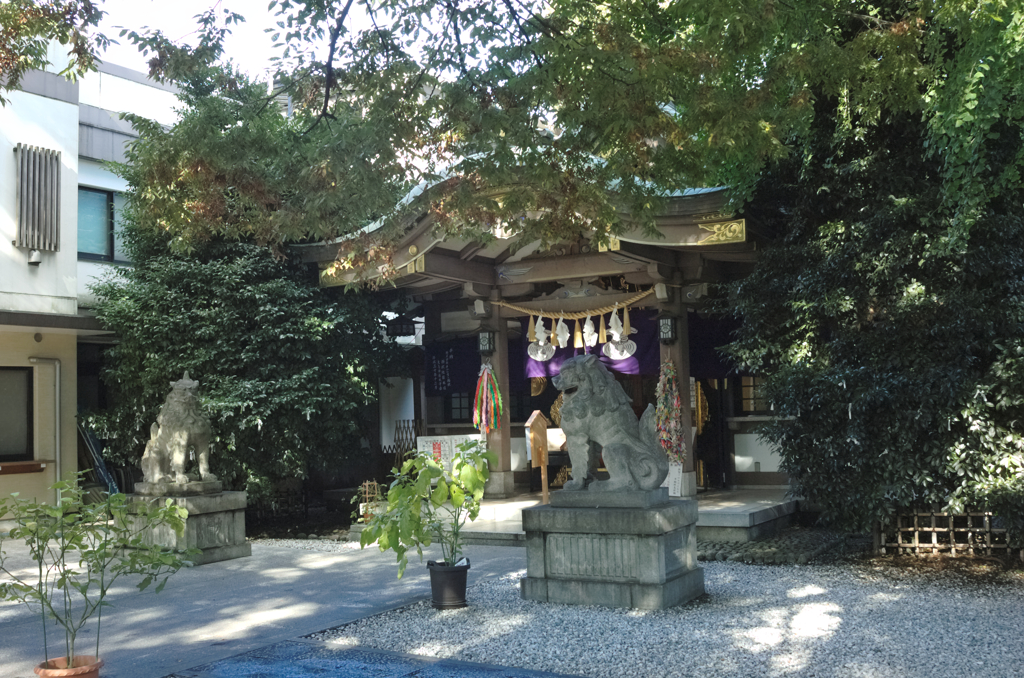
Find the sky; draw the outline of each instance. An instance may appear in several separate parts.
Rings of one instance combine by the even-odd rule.
[[[267,9],[268,0],[131,0],[105,0],[101,7],[108,13],[100,27],[101,32],[122,44],[111,46],[102,57],[104,61],[144,72],[148,71],[147,58],[142,56],[134,46],[118,36],[121,27],[138,31],[146,27],[162,30],[171,40],[188,42],[195,37],[196,24],[195,17],[213,6],[234,11],[246,17],[246,22],[232,28],[232,34],[226,39],[226,54],[252,76],[261,75],[270,65],[269,59],[274,53],[272,39],[263,30],[275,26],[275,18]]]

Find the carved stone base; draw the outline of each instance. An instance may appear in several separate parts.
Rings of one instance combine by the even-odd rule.
[[[561,508],[647,508],[667,504],[670,500],[667,487],[648,491],[605,492],[586,490],[575,491],[561,490],[550,494],[550,506]]]
[[[220,492],[222,493],[193,496],[141,496],[137,494],[129,495],[129,499],[134,503],[161,504],[170,498],[175,505],[186,507],[189,513],[183,534],[179,537],[170,527],[162,526],[149,530],[144,536],[145,541],[176,549],[199,548],[202,552],[193,563],[199,565],[251,555],[251,546],[245,539],[245,510],[247,499],[245,492]]]
[[[581,604],[644,609],[663,609],[684,603],[704,594],[703,570],[696,565],[696,537],[697,505],[695,500],[665,500],[663,492],[656,490],[649,493],[632,492],[611,500],[613,493],[561,492],[552,495],[553,504],[557,495],[573,495],[568,501],[588,501],[575,495],[586,495],[595,500],[602,496],[606,502],[598,507],[577,507],[539,506],[523,510],[523,527],[526,534],[527,556],[527,576],[521,580],[521,594],[524,599],[571,604]]]
[[[179,484],[172,481],[165,481],[152,483],[146,482],[139,482],[134,484],[134,493],[138,495],[156,497],[175,497],[192,496],[221,493],[223,489],[222,481],[192,481],[183,484]]]

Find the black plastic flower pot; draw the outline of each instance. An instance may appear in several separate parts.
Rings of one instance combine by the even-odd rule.
[[[430,573],[432,596],[432,607],[436,609],[452,609],[466,607],[467,574],[470,567],[469,559],[465,558],[465,565],[449,565],[445,562],[428,561],[427,566]]]

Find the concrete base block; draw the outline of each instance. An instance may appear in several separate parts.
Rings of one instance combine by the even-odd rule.
[[[525,577],[520,580],[521,598],[543,602],[654,610],[667,609],[690,601],[704,594],[704,573],[702,568],[697,568],[682,573],[673,579],[662,584],[623,583],[577,580],[563,580]]]
[[[559,508],[649,508],[669,503],[669,496],[667,487],[648,491],[634,491],[604,492],[584,490],[576,491],[560,490],[550,494],[550,505]]]
[[[701,541],[718,542],[735,542],[744,543],[767,538],[791,525],[793,521],[793,514],[787,514],[747,527],[711,526],[697,525],[697,536]]]
[[[697,535],[701,541],[724,542],[747,542],[765,538],[790,525],[794,519],[797,508],[797,501],[790,499],[779,501],[749,500],[724,509],[722,507],[712,508],[707,507],[701,512],[697,526]]]
[[[198,565],[251,555],[251,546],[245,539],[245,510],[247,499],[245,492],[222,492],[217,494],[193,496],[164,497],[129,495],[130,502],[137,504],[163,504],[168,498],[175,504],[188,510],[184,531],[180,536],[168,526],[162,526],[149,530],[144,536],[145,542],[181,550],[195,548],[202,552],[194,562]]]
[[[485,486],[484,498],[495,499],[508,498],[517,496],[514,474],[512,471],[491,471]]]
[[[695,470],[690,472],[684,472],[682,475],[681,489],[680,496],[683,498],[692,498],[697,496],[697,478]]]
[[[523,510],[527,552],[527,577],[521,580],[521,596],[526,599],[551,602],[646,609],[662,609],[684,603],[703,594],[703,572],[696,564],[696,537],[697,508],[695,500],[674,500],[649,508],[588,507],[576,508],[541,506]],[[639,501],[635,496],[628,503]]]
[[[134,483],[134,493],[138,495],[157,497],[171,497],[192,496],[221,493],[223,489],[221,481],[210,480],[206,481],[196,480],[181,484],[170,481],[153,483],[145,482]]]

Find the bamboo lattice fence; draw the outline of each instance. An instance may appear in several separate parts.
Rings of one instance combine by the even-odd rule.
[[[944,512],[917,510],[897,514],[894,524],[881,524],[875,536],[876,552],[881,554],[900,555],[966,555],[1007,556],[1011,554],[1007,539],[1006,529],[999,526],[999,521],[991,513],[979,512],[969,512],[965,514],[952,514]]]

